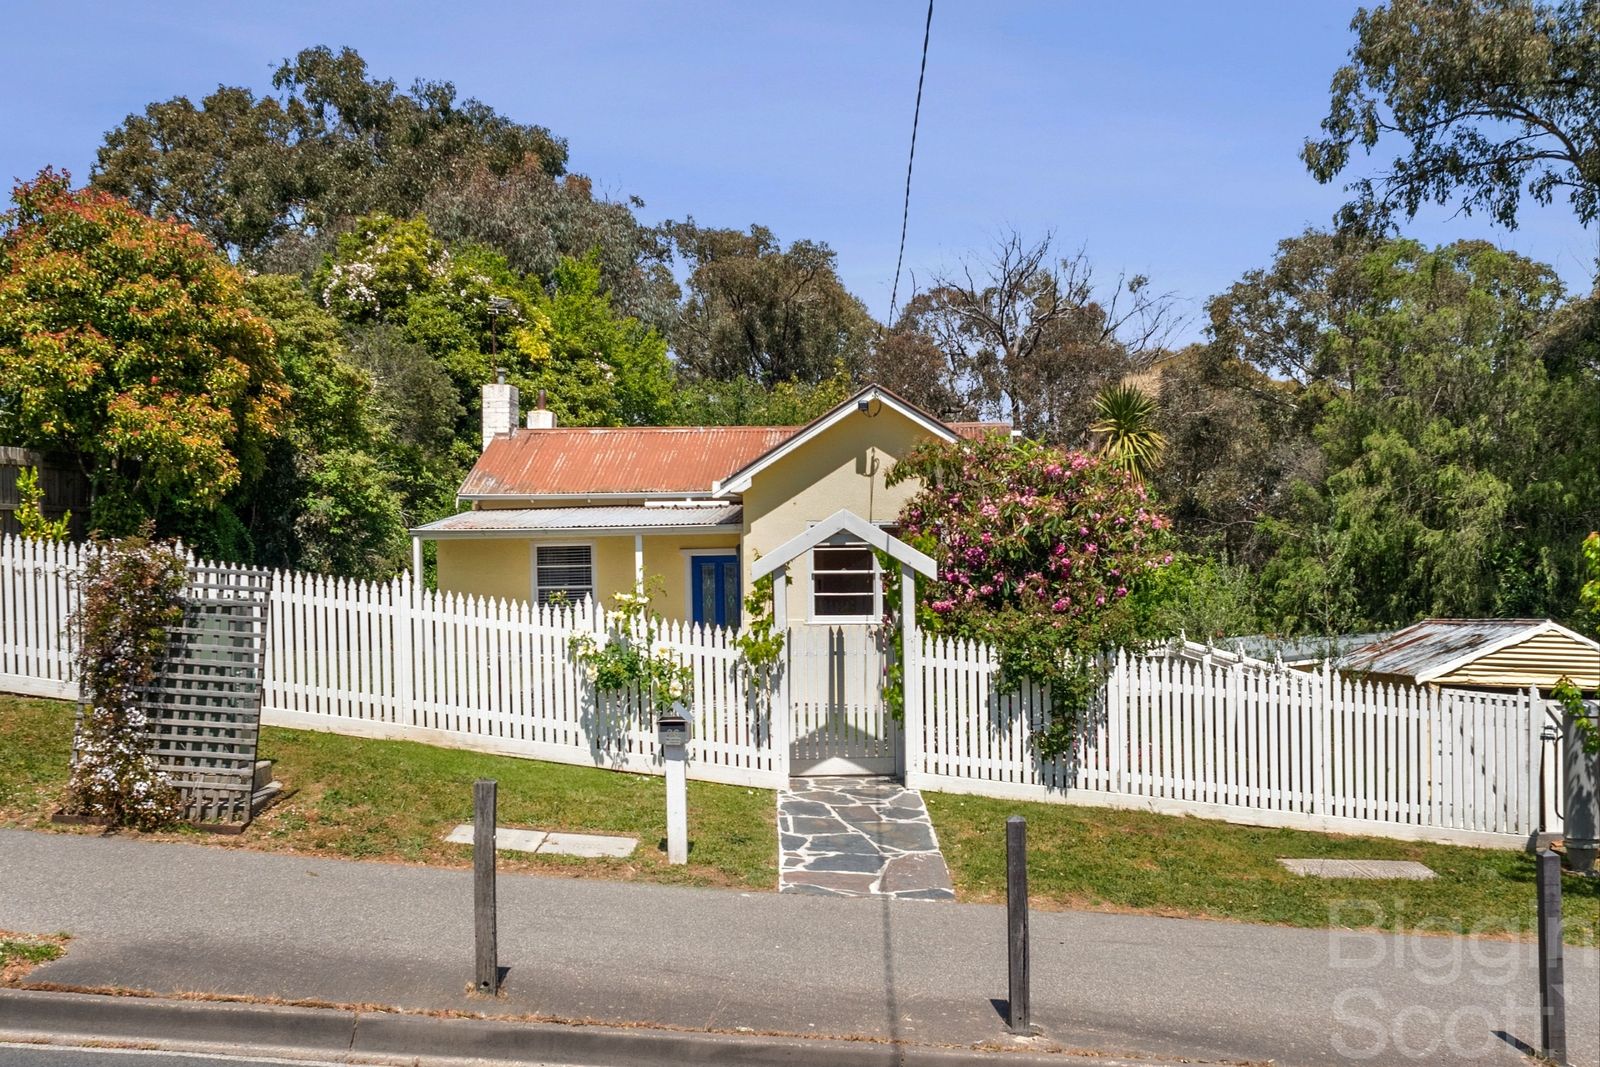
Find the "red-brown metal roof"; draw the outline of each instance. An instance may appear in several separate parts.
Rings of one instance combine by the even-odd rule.
[[[616,495],[671,495],[710,494],[713,483],[748,464],[798,431],[800,427],[632,427],[598,428],[519,429],[510,434],[496,437],[483,452],[458,493],[462,498]]]
[[[1013,426],[1007,422],[991,422],[973,421],[971,422],[947,422],[946,425],[959,436],[968,439],[981,439],[991,434],[997,433],[1009,437]]]

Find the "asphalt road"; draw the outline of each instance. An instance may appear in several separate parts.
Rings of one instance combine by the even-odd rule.
[[[290,1064],[300,1067],[332,1067],[332,1061],[243,1057],[223,1055],[201,1055],[154,1050],[105,1049],[28,1045],[0,1044],[0,1067],[279,1067]]]
[[[287,1067],[346,1067],[337,1061],[189,1053],[142,1049],[138,1050],[8,1044],[0,1043],[0,1067]],[[431,1063],[446,1063],[422,1058],[411,1062],[417,1067],[427,1067]],[[464,1067],[463,1060],[448,1060],[449,1067]],[[557,1065],[523,1064],[519,1067],[561,1067]]]
[[[36,971],[34,979],[72,985],[208,992],[623,1022],[646,1021],[690,1028],[869,1036],[954,1045],[1000,1040],[1006,979],[1004,910],[993,906],[816,898],[518,875],[500,878],[500,960],[509,969],[503,999],[485,1002],[465,992],[473,968],[470,872],[304,858],[217,847],[153,844],[120,838],[0,831],[0,929],[74,934],[67,956]],[[1071,1049],[1272,1061],[1293,1067],[1424,1062],[1524,1064],[1521,1048],[1538,1040],[1535,951],[1531,944],[1298,929],[1129,915],[1041,912],[1033,915],[1034,1019],[1048,1037]],[[1567,961],[1573,1064],[1600,1067],[1600,952],[1571,948]],[[1363,906],[1383,907],[1386,887]]]

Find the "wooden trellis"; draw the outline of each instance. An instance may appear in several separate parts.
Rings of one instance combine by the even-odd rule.
[[[154,683],[144,692],[152,754],[182,796],[189,821],[244,826],[251,818],[272,579],[267,571],[222,565],[193,564],[190,568],[182,623],[172,631],[169,652]]]

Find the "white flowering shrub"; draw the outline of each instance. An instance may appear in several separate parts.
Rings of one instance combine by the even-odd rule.
[[[78,673],[84,705],[66,803],[69,813],[105,819],[114,825],[150,830],[174,821],[183,812],[179,795],[151,756],[147,717],[139,694],[154,678],[167,649],[170,629],[182,622],[187,565],[172,545],[152,541],[149,524],[140,534],[110,542],[89,558],[80,580]]]
[[[572,641],[572,654],[583,666],[586,679],[599,692],[611,693],[637,691],[659,715],[689,704],[694,678],[692,670],[658,639],[662,617],[650,609],[650,596],[641,590],[614,595],[615,609],[605,613],[605,629],[596,635],[581,634]]]

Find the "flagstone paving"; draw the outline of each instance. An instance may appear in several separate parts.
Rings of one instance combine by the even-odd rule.
[[[778,793],[778,820],[780,836],[780,892],[851,897],[876,896],[917,900],[954,900],[954,890],[932,824],[919,793],[885,777],[822,777],[791,779],[788,789]]]

